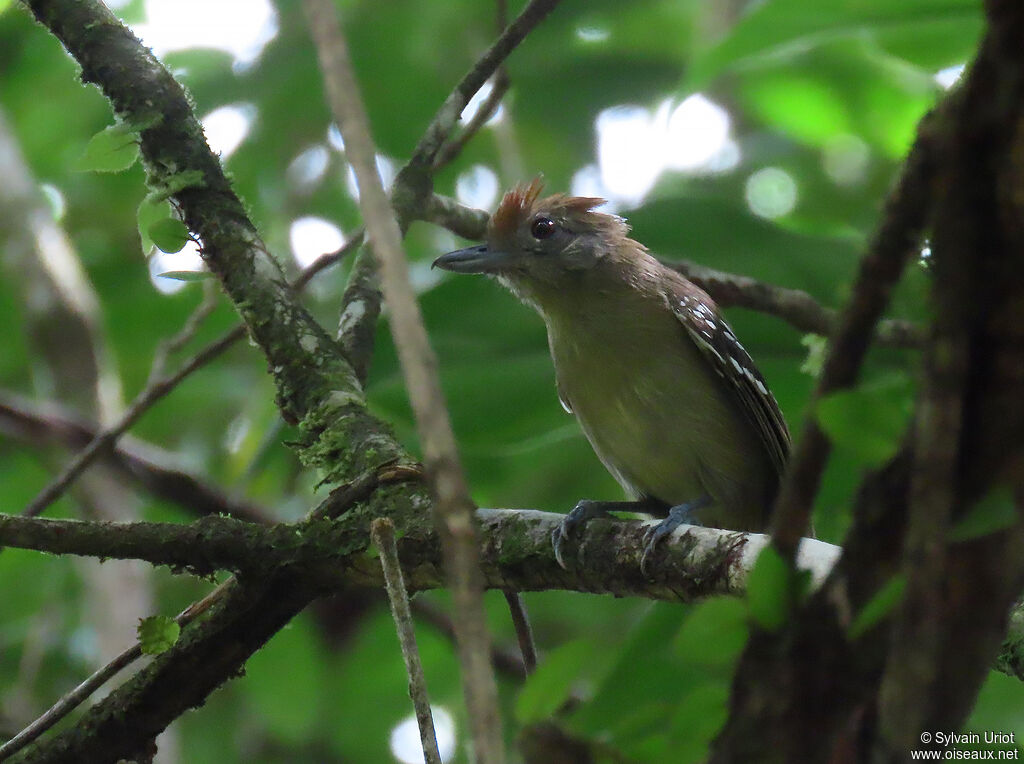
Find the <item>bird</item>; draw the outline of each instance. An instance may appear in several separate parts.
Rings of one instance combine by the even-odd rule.
[[[641,568],[645,575],[658,543],[684,523],[741,531],[765,531],[790,448],[790,434],[779,407],[764,378],[710,296],[629,236],[630,228],[622,217],[597,211],[605,199],[558,194],[542,197],[543,183],[540,177],[507,191],[489,221],[483,243],[439,256],[432,266],[456,273],[491,275],[539,313],[546,325],[558,396],[565,410],[574,415],[598,458],[630,497],[627,501],[580,500],[551,535],[555,558],[566,569],[566,548],[586,522],[619,510],[646,513],[662,519],[644,534]]]

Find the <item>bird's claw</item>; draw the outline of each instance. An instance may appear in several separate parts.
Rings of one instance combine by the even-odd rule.
[[[563,551],[564,544],[569,534],[564,519],[559,525],[552,530],[551,538],[555,558],[559,566],[563,569],[567,570],[567,566],[564,560]]]
[[[681,523],[677,522],[673,524],[668,521],[672,518],[667,518],[656,525],[648,527],[643,536],[643,549],[640,564],[641,573],[646,578],[650,578],[648,570],[648,562],[651,555],[661,540],[670,534]]]
[[[646,578],[650,578],[648,567],[651,556],[660,542],[683,524],[700,525],[694,516],[695,512],[711,503],[710,497],[705,496],[693,501],[671,507],[667,516],[659,524],[648,527],[644,534],[643,540],[644,542],[640,565],[642,575]]]
[[[579,528],[591,519],[606,515],[608,511],[602,507],[602,502],[581,500],[563,519],[553,530],[551,536],[553,549],[555,558],[561,568],[568,570],[564,556],[565,543],[573,536]]]

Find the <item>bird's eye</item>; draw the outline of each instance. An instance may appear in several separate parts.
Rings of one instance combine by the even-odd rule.
[[[531,227],[531,234],[535,239],[542,240],[550,237],[556,231],[556,225],[554,221],[546,217],[539,217],[533,223]]]

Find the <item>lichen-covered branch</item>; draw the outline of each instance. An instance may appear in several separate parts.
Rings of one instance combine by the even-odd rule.
[[[265,355],[277,387],[278,404],[285,419],[300,423],[304,439],[299,454],[307,464],[325,469],[331,477],[364,472],[403,455],[385,426],[366,412],[360,383],[340,347],[296,300],[277,261],[267,251],[215,155],[208,146],[185,92],[172,76],[115,16],[96,0],[26,0],[35,17],[55,34],[81,66],[83,81],[99,86],[122,121],[139,129],[141,153],[151,189],[174,200],[190,230],[200,239],[203,257],[243,319],[246,329]]]
[[[685,602],[714,594],[742,594],[748,573],[767,536],[687,526],[668,538],[645,578],[638,567],[647,523],[636,521],[598,521],[588,524],[580,535],[575,562],[567,571],[557,564],[550,542],[551,532],[565,516],[536,510],[481,509],[476,512],[481,534],[481,564],[487,588],[532,591],[558,589]],[[116,524],[0,515],[0,545],[48,552],[107,558],[138,559],[200,576],[230,570],[246,581],[259,578],[272,570],[288,569],[294,578],[322,591],[342,589],[354,585],[382,586],[380,564],[362,553],[367,541],[367,527],[345,522],[308,521],[304,523],[260,526],[224,517],[205,517],[186,525],[141,522]],[[411,592],[445,586],[440,543],[435,533],[427,531],[404,535],[397,543],[406,581]],[[839,547],[807,538],[801,543],[798,565],[811,571],[815,583],[823,581],[840,553]],[[375,502],[364,485],[362,495]]]

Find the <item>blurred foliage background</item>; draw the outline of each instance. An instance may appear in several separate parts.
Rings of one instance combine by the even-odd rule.
[[[825,305],[838,307],[917,123],[974,52],[983,23],[976,0],[771,0],[751,3],[696,0],[565,0],[508,60],[510,91],[496,116],[437,179],[437,191],[492,210],[502,189],[542,172],[550,189],[605,196],[651,250],[808,292]],[[115,7],[183,82],[269,247],[292,271],[339,244],[359,223],[354,184],[323,101],[318,68],[297,0],[130,0]],[[720,601],[689,608],[558,592],[525,595],[545,665],[523,690],[513,677],[501,677],[508,736],[556,711],[571,692],[582,700],[563,719],[567,729],[638,761],[698,761],[723,717],[731,667],[745,634],[743,603]],[[0,106],[34,176],[70,238],[97,294],[121,392],[127,401],[144,385],[157,342],[175,332],[203,297],[204,286],[160,279],[159,272],[197,268],[195,253],[145,256],[134,217],[146,190],[139,166],[117,175],[75,171],[88,139],[113,121],[99,91],[79,84],[76,65],[16,2],[0,2]],[[542,323],[494,283],[431,274],[429,261],[462,242],[422,222],[410,230],[407,245],[475,499],[481,505],[566,511],[579,499],[621,496],[571,419],[558,406]],[[246,676],[218,691],[202,709],[181,719],[162,743],[165,762],[392,761],[391,734],[410,714],[401,657],[384,601],[372,598],[343,617],[344,603],[303,614],[250,661]],[[301,472],[278,417],[263,359],[244,343],[185,382],[132,430],[175,454],[183,465],[291,520],[313,505],[317,476]],[[337,0],[371,116],[385,178],[400,166],[447,92],[495,36],[496,5],[475,0]],[[0,557],[0,718],[5,734],[18,729],[134,637],[104,645],[85,563],[6,550]],[[830,467],[815,513],[819,538],[841,543],[853,490],[873,454],[858,446],[859,430],[884,429],[910,408],[917,354],[880,348],[870,358],[865,385],[885,399],[878,421],[857,422]],[[736,309],[728,317],[769,381],[795,432],[814,381],[801,334],[778,319]],[[55,388],[24,325],[28,288],[9,267],[0,281],[0,388],[47,400]],[[432,698],[448,714],[451,761],[465,761],[465,723],[451,643],[442,632],[424,622],[418,630]],[[0,490],[3,511],[16,512],[43,486],[67,454],[0,438]],[[415,450],[414,428],[385,321],[381,324],[369,388],[372,407]],[[1020,684],[998,674],[987,685],[970,726],[1023,732]],[[159,570],[152,577],[156,611],[172,614],[210,586]],[[318,276],[307,304],[328,326],[335,325],[347,264]],[[901,285],[890,315],[926,321],[927,256]],[[147,519],[189,521],[187,510],[141,496],[138,512]],[[232,325],[234,313],[223,301],[199,331],[196,346]],[[490,619],[499,645],[514,643],[502,598],[492,594]],[[65,498],[50,514],[76,516],[75,501]],[[444,607],[445,595],[431,592],[420,599]]]

